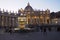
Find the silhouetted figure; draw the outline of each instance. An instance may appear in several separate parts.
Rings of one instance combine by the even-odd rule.
[[[59,28],[58,26],[57,31],[60,31],[60,27]]]
[[[7,27],[3,27],[5,28],[5,32],[8,32],[9,30],[9,28]]]
[[[9,32],[12,33],[12,27],[9,27]]]
[[[43,28],[44,27],[40,27],[41,32],[42,32]]]
[[[43,32],[46,32],[46,28],[42,29],[45,31]]]
[[[51,31],[51,28],[49,26],[48,30]]]

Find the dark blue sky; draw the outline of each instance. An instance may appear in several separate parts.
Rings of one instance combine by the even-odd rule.
[[[3,9],[7,10],[11,11],[9,10],[14,11],[18,11],[18,9],[23,8],[23,10],[26,6],[28,2],[29,2],[33,9],[37,9],[38,11],[38,9],[42,10],[43,8],[43,10],[50,9],[51,13],[53,11],[57,12],[55,11],[60,11],[60,0],[0,0],[0,8]]]

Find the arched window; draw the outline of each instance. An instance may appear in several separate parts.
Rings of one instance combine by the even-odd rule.
[[[47,23],[49,23],[49,19],[47,19]]]

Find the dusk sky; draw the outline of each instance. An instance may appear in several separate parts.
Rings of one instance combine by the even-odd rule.
[[[57,12],[55,11],[60,11],[60,0],[0,0],[0,7],[2,11],[2,9],[6,10],[11,11],[9,10],[16,12],[14,11],[19,11],[17,10],[23,8],[24,9],[27,5],[28,1],[34,10],[35,9],[40,10],[38,9],[42,10],[43,8],[43,10],[50,9],[51,13],[53,11]]]

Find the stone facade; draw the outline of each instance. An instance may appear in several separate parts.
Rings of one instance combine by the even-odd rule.
[[[6,10],[6,13],[3,9],[3,11],[0,11],[0,27],[17,27],[17,20],[18,20],[16,15],[14,13],[8,12]]]
[[[49,24],[50,22],[50,10],[48,9],[44,11],[42,10],[43,11],[38,10],[34,10],[30,5],[29,2],[26,7],[24,8],[26,9],[22,9],[22,8],[18,10],[18,14],[22,14],[21,13],[25,15],[26,15],[27,20],[28,24]]]
[[[3,27],[23,27],[20,25],[25,24],[22,26],[25,26],[27,24],[50,24],[50,10],[48,9],[44,11],[42,10],[43,11],[38,10],[34,10],[30,5],[29,2],[26,7],[24,8],[26,9],[22,9],[22,8],[17,11],[19,12],[15,15],[14,11],[13,13],[6,11],[6,13],[3,9],[3,11],[0,11],[0,26]],[[24,20],[23,22],[21,21]]]

